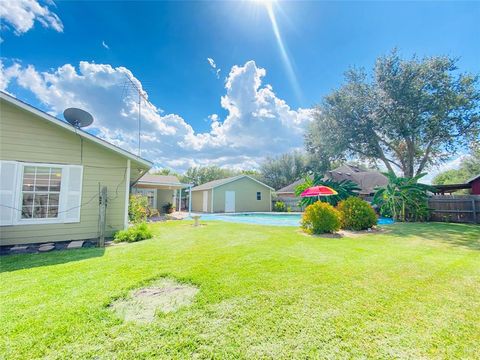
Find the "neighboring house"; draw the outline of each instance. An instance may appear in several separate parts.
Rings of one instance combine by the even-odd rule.
[[[213,181],[198,186],[191,189],[192,193],[192,210],[195,212],[206,212],[210,213],[215,212],[264,212],[271,211],[271,194],[274,189],[263,183],[247,175],[241,175]]]
[[[364,196],[370,196],[374,194],[376,188],[386,186],[388,183],[388,178],[379,172],[377,171],[367,171],[363,170],[358,167],[350,165],[343,165],[333,170],[327,171],[324,178],[337,181],[349,180],[357,184],[360,189],[359,195]],[[300,179],[283,188],[276,191],[276,194],[281,198],[295,198],[295,188],[299,185],[304,183],[305,179]]]
[[[177,210],[181,210],[185,207],[191,207],[188,205],[182,205],[181,201],[182,197],[182,189],[191,188],[191,184],[182,184],[176,176],[168,175],[159,175],[145,174],[135,185],[132,189],[132,193],[142,194],[148,198],[149,206],[156,209],[160,212],[164,212],[164,206],[169,203],[173,205]]]
[[[304,183],[306,179],[302,178],[276,191],[276,195],[279,197],[284,198],[295,198],[295,191],[296,187]]]
[[[377,187],[385,187],[388,183],[388,178],[380,172],[376,171],[367,171],[363,170],[358,167],[350,165],[343,165],[335,169],[326,172],[325,177],[332,180],[339,181],[345,180],[349,180],[357,184],[360,189],[359,195],[364,196],[369,196],[373,195]]]
[[[130,186],[151,168],[151,163],[12,97],[0,91],[0,245],[24,244],[73,240],[96,239],[99,234],[99,192],[102,187],[107,187],[106,236],[111,236],[116,231],[128,227],[128,200]]]

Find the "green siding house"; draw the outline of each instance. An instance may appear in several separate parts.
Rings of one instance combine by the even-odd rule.
[[[152,167],[151,163],[71,125],[18,100],[10,95],[0,92],[0,245],[10,245],[74,240],[97,239],[99,234],[99,190],[103,187],[107,187],[106,235],[111,236],[115,232],[128,226],[128,202],[130,187]]]
[[[195,187],[191,189],[192,197],[192,210],[195,212],[211,213],[248,212],[270,212],[272,204],[272,193],[274,189],[267,185],[247,175],[239,175],[233,177],[211,181]]]

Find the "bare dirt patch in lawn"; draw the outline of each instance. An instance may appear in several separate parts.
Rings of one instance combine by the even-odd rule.
[[[126,298],[119,299],[112,303],[111,308],[116,312],[117,316],[125,321],[131,321],[139,323],[148,323],[154,320],[156,313],[168,313],[176,311],[182,307],[190,305],[199,289],[193,285],[180,283],[172,279],[166,278],[162,278],[145,287],[138,289],[132,290]]]

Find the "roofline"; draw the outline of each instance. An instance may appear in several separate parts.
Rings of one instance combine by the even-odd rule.
[[[468,182],[468,184],[474,181],[479,178],[480,178],[480,174],[477,174],[477,175],[466,181],[467,184]]]
[[[138,180],[137,184],[142,185],[153,185],[172,186],[179,186],[188,187],[193,186],[193,184],[177,183],[171,183],[157,182],[139,181]]]
[[[120,154],[130,159],[138,162],[150,168],[153,166],[153,163],[147,160],[133,154],[125,150],[102,139],[90,134],[84,130],[78,129],[67,123],[39,109],[16,98],[0,90],[0,98],[22,109],[32,113],[52,123],[76,134],[96,143]]]
[[[249,175],[241,174],[243,175],[238,175],[234,177],[233,176],[230,180],[217,185],[215,185],[205,188],[195,190],[195,188],[192,188],[192,191],[201,191],[213,189],[220,186],[230,183],[239,179],[242,178],[246,177],[266,187],[267,187],[273,191],[275,191],[275,189],[250,176]],[[199,187],[203,185],[201,185],[196,186]]]

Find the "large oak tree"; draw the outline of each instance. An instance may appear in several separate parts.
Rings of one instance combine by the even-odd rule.
[[[456,59],[445,57],[432,57],[419,60],[415,57],[409,60],[401,59],[395,49],[390,55],[378,58],[370,77],[364,70],[352,69],[345,74],[345,84],[324,98],[320,105],[316,108],[315,118],[306,134],[306,149],[325,163],[354,157],[383,163],[388,170],[393,172],[398,169],[407,177],[412,177],[426,170],[430,165],[439,163],[452,156],[456,150],[479,137],[480,125],[480,113],[479,108],[480,96],[478,76],[458,72]]]

